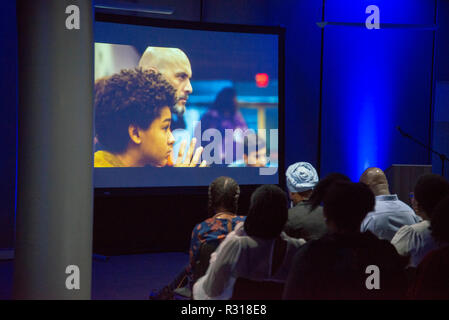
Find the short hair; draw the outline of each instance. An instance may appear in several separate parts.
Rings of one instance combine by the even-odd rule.
[[[283,229],[288,217],[288,200],[285,192],[277,186],[273,185],[262,185],[255,190],[251,197],[250,206],[247,217],[244,223],[244,229],[248,236],[258,237],[265,239],[272,239],[279,236]]]
[[[443,199],[435,206],[431,220],[431,227],[430,227],[433,238],[440,242],[449,242],[449,195]]]
[[[338,181],[345,181],[350,182],[351,180],[346,175],[339,173],[329,173],[326,177],[322,179],[316,184],[310,197],[309,202],[311,206],[311,211],[317,208],[322,203],[326,193],[331,186]]]
[[[337,228],[341,230],[345,230],[349,231],[360,230],[360,225],[367,213],[374,210],[375,202],[375,196],[369,187],[363,183],[354,183],[346,181],[337,181],[330,186],[325,195],[323,201],[323,212],[326,218],[334,223]]]
[[[434,208],[445,196],[449,194],[449,183],[446,179],[439,175],[435,174],[423,174],[418,180],[415,186],[414,191],[414,196],[419,205],[425,212],[428,217],[432,218]]]
[[[237,213],[238,207],[238,201],[240,193],[240,188],[237,182],[233,178],[222,176],[217,178],[209,185],[208,192],[208,199],[209,203],[208,205],[209,215],[215,214],[217,209],[221,207],[223,209],[233,213]]]
[[[162,109],[167,106],[171,108],[175,105],[175,90],[160,74],[150,70],[144,70],[138,68],[123,70],[118,74],[100,80],[95,83],[95,99],[94,103],[95,111],[95,129],[98,140],[105,149],[114,153],[119,153],[125,151],[130,140],[128,130],[129,125],[133,124],[143,129],[147,129],[155,119],[159,116]]]

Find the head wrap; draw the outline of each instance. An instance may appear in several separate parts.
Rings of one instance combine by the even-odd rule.
[[[286,172],[287,187],[290,192],[304,192],[313,189],[318,182],[319,178],[317,173],[314,167],[310,163],[306,162],[299,162],[289,166]]]

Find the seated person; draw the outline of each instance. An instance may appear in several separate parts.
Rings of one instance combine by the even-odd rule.
[[[419,265],[417,270],[415,282],[411,289],[410,298],[415,299],[449,300],[449,279],[448,275],[449,265],[449,196],[447,196],[435,207],[431,221],[431,235],[441,247],[428,253]]]
[[[406,281],[404,270],[405,262],[397,253],[393,246],[387,241],[379,239],[370,232],[360,233],[360,224],[368,212],[374,208],[375,200],[373,193],[365,184],[342,181],[337,181],[330,185],[322,194],[323,210],[329,232],[318,240],[311,240],[304,245],[295,256],[284,291],[284,299],[396,299],[405,297]],[[369,266],[376,266],[380,273],[377,279],[371,277],[367,271]]]
[[[403,256],[410,256],[410,262],[409,267],[416,268],[422,260],[426,254],[432,250],[436,249],[440,246],[432,236],[430,228],[430,221],[432,217],[434,208],[445,196],[449,194],[449,182],[441,176],[434,174],[425,174],[419,178],[414,190],[414,208],[416,213],[423,218],[423,221],[409,226],[404,226],[397,231],[391,242],[396,248],[399,254]]]
[[[399,200],[396,194],[390,195],[388,181],[383,171],[378,168],[371,167],[371,168],[366,169],[360,178],[360,182],[364,183],[369,186],[376,198],[375,210],[367,214],[361,225],[361,232],[369,230],[380,239],[391,241],[398,229],[405,225],[411,225],[420,222],[421,218],[415,214],[412,208],[403,202]]]
[[[246,216],[237,216],[238,202],[240,191],[239,186],[235,180],[229,177],[218,177],[209,185],[209,199],[208,210],[211,217],[200,223],[195,226],[192,233],[189,254],[189,265],[186,269],[191,281],[191,273],[197,259],[200,247],[202,243],[216,241],[221,242],[235,227],[239,223],[245,220]]]
[[[286,172],[287,187],[289,191],[289,196],[293,203],[293,207],[288,210],[288,219],[284,229],[287,235],[296,238],[302,238],[306,240],[317,239],[326,233],[327,229],[321,206],[311,210],[309,199],[319,179],[316,170],[310,163],[304,162],[299,162],[289,166]]]
[[[282,230],[287,219],[288,211],[286,194],[278,187],[271,185],[265,185],[258,188],[252,195],[249,211],[245,222],[237,225],[234,231],[227,235],[226,239],[220,244],[216,251],[212,254],[209,267],[205,275],[194,284],[193,291],[194,299],[199,300],[213,299],[226,300],[232,298],[235,281],[240,278],[258,281],[267,280],[283,283],[288,273],[292,257],[299,247],[306,242],[302,239],[294,239],[287,236]],[[285,252],[284,256],[275,267],[272,263],[272,256],[275,249],[275,245],[282,241],[285,245]]]
[[[229,177],[218,177],[210,184],[208,192],[208,209],[210,217],[198,224],[193,228],[189,252],[189,264],[182,273],[178,275],[174,281],[158,293],[150,297],[155,300],[170,298],[173,290],[180,295],[188,298],[191,297],[191,290],[194,280],[193,274],[198,258],[200,248],[203,243],[220,243],[225,239],[226,235],[232,231],[239,222],[243,222],[246,217],[236,215],[238,207],[238,203],[240,192],[239,184],[233,179]]]
[[[175,103],[175,92],[172,86],[157,73],[153,71],[144,71],[140,69],[123,70],[119,73],[97,82],[95,86],[95,123],[96,139],[101,146],[101,150],[96,151],[94,155],[94,167],[140,167],[147,166],[162,167],[167,165],[175,141],[170,129],[171,121],[171,109]],[[195,153],[191,166],[197,166],[202,149]],[[186,155],[192,157],[193,149]]]

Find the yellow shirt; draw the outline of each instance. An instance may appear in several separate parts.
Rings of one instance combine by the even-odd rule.
[[[114,154],[104,150],[101,150],[94,153],[94,167],[125,167],[125,166]]]

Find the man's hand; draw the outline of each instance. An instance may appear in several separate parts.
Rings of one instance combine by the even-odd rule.
[[[183,162],[184,153],[186,148],[187,141],[185,139],[181,142],[176,162],[173,167],[193,167],[197,166],[198,163],[202,152],[203,151],[203,147],[199,147],[195,150],[195,154],[194,152],[194,148],[196,143],[196,138],[192,138],[191,142],[184,160]],[[206,167],[207,163],[206,164],[206,160],[203,160],[199,167]]]

